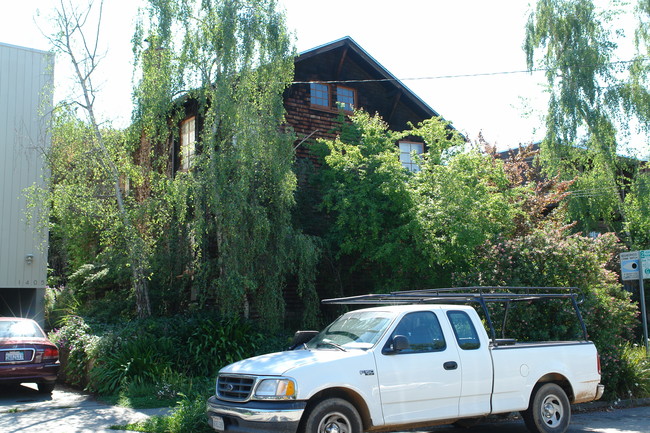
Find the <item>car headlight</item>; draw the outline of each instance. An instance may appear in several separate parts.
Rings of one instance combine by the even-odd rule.
[[[283,378],[279,379],[262,379],[255,390],[255,398],[264,399],[294,399],[296,396],[296,387],[295,383],[292,379]]]

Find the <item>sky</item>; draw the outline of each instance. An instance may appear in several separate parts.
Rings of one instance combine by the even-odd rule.
[[[479,134],[502,150],[543,138],[543,118],[547,101],[542,73],[527,73],[523,49],[524,28],[529,12],[528,0],[325,0],[277,0],[286,11],[288,27],[294,33],[297,51],[303,51],[346,36],[352,37],[360,46],[436,111],[470,139],[475,141]],[[102,48],[107,52],[99,71],[100,92],[96,105],[104,119],[119,127],[128,124],[131,112],[132,64],[131,37],[140,0],[105,0]],[[51,0],[24,0],[10,3],[9,12],[0,16],[0,42],[46,50],[50,48],[39,27],[47,33],[48,17],[55,2]],[[55,70],[56,89],[55,101],[69,96],[69,71],[60,55]]]

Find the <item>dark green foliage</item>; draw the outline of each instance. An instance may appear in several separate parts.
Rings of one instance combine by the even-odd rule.
[[[409,175],[401,166],[395,144],[398,134],[389,130],[382,120],[362,112],[357,112],[349,125],[343,124],[340,138],[333,141],[320,140],[318,149],[323,157],[324,164],[318,175],[317,185],[322,193],[322,209],[332,218],[324,237],[339,262],[351,260],[352,272],[362,269],[372,274],[372,290],[396,289],[410,282],[412,264],[423,262],[423,255],[413,246],[416,242],[417,228],[414,205],[407,182]]]
[[[235,319],[231,319],[227,321],[208,320],[199,322],[187,341],[184,350],[187,355],[187,360],[191,360],[191,369],[190,374],[194,376],[216,376],[218,370],[224,366],[252,355],[257,351],[259,341],[263,338],[262,334],[255,330],[251,323]]]
[[[127,386],[157,383],[171,369],[171,360],[165,359],[165,355],[170,352],[171,340],[164,338],[154,338],[144,336],[122,342],[119,336],[112,349],[106,353],[99,353],[94,366],[90,373],[90,389],[101,394],[111,394],[123,387]]]
[[[139,389],[158,394],[161,399],[175,399],[179,392],[187,392],[186,383],[191,382],[190,378],[215,377],[219,369],[230,363],[264,352],[283,350],[288,346],[287,337],[263,334],[257,324],[239,319],[221,319],[213,314],[203,313],[169,318],[133,320],[120,324],[103,324],[76,316],[66,318],[62,327],[49,334],[62,351],[63,380],[67,383],[88,389],[103,395],[132,395]]]

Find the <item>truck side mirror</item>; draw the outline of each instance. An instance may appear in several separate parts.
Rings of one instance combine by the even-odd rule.
[[[293,350],[299,347],[308,342],[317,335],[320,331],[297,331],[294,335],[291,345],[289,350]]]
[[[402,335],[395,335],[392,339],[391,343],[388,347],[384,349],[383,354],[395,354],[410,348],[410,344],[407,337]]]

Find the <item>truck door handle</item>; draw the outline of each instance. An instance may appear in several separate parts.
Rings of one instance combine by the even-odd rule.
[[[454,370],[458,368],[458,364],[457,363],[453,361],[448,361],[450,362],[446,362],[443,364],[443,368],[446,370]]]

